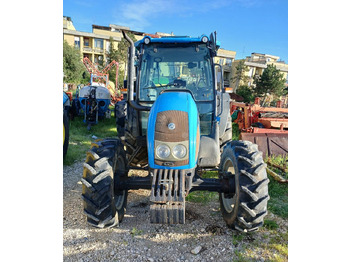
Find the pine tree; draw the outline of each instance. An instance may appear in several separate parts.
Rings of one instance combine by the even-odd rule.
[[[282,73],[277,69],[275,65],[271,64],[273,65],[268,65],[266,69],[263,71],[262,75],[255,80],[256,88],[255,86],[255,91],[259,97],[260,96],[266,97],[267,94],[274,95],[272,96],[278,97],[282,95],[284,95],[285,84],[286,80],[284,78]]]

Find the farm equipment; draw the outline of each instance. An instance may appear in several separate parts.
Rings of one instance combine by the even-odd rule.
[[[84,123],[87,123],[89,131],[91,126],[97,124],[98,120],[106,116],[110,116],[110,112],[109,107],[110,104],[114,105],[114,104],[122,99],[123,95],[116,89],[111,88],[109,82],[109,76],[107,73],[113,66],[117,66],[116,75],[116,83],[118,78],[118,70],[119,66],[117,62],[113,61],[108,65],[100,72],[91,62],[86,56],[83,61],[90,74],[90,85],[83,87],[79,86],[78,91],[76,97],[73,102],[73,110],[76,115],[80,113],[80,109],[82,109],[84,114]]]
[[[277,103],[277,107],[266,107],[260,106],[260,98],[257,97],[253,105],[250,104],[232,101],[230,103],[230,109],[233,120],[238,126],[241,132],[240,139],[247,140],[257,144],[264,155],[284,155],[288,154],[288,108],[282,108],[280,103]]]
[[[111,97],[111,102],[110,102],[113,106],[119,101],[123,99],[123,97],[122,93],[118,90],[117,85],[118,85],[118,81],[119,63],[114,60],[110,63],[101,71],[99,71],[93,63],[86,57],[84,57],[83,62],[91,77],[90,84],[93,85],[103,86],[107,88],[109,90]],[[108,71],[113,67],[116,66],[116,81],[114,89],[111,84],[110,84]]]
[[[92,144],[84,164],[82,180],[82,195],[84,210],[88,224],[101,229],[118,225],[124,217],[129,190],[150,189],[150,204],[149,215],[151,223],[172,224],[185,224],[185,198],[191,192],[201,190],[218,192],[222,215],[228,227],[244,232],[256,230],[261,226],[267,213],[268,189],[268,180],[262,154],[256,145],[248,141],[232,141],[232,125],[230,111],[230,95],[224,92],[222,69],[219,64],[214,64],[214,59],[220,44],[216,40],[216,33],[195,38],[189,37],[169,37],[153,38],[146,36],[134,44],[127,34],[123,32],[125,39],[130,43],[128,64],[127,99],[120,102],[121,104],[117,126],[118,133],[116,138],[109,138],[98,140]],[[207,171],[216,171],[219,178],[203,178],[202,174]],[[146,170],[147,176],[138,175],[128,176],[130,170]]]

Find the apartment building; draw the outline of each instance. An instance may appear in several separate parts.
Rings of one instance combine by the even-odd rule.
[[[217,53],[217,55],[214,59],[214,62],[221,65],[222,66],[224,82],[224,87],[232,87],[233,83],[233,65],[236,54],[236,51],[225,50],[225,49],[220,48]]]
[[[156,38],[167,36],[174,36],[173,32],[169,33],[157,32],[155,34],[151,34],[132,30],[128,27],[111,24],[108,26],[92,25],[92,33],[79,31],[76,30],[70,17],[64,16],[63,19],[63,33],[64,39],[72,46],[73,46],[79,50],[83,57],[87,57],[94,63],[98,63],[102,65],[106,65],[108,52],[110,45],[110,36],[114,41],[114,48],[118,50],[118,45],[123,37],[121,30],[132,33],[135,36],[136,40],[140,40],[146,35]],[[232,86],[233,64],[236,54],[236,52],[220,48],[214,61],[222,66],[224,79],[224,87]],[[124,71],[124,66],[122,63],[119,68]]]
[[[254,85],[254,77],[261,76],[264,70],[268,65],[273,64],[283,75],[286,80],[286,84],[287,86],[288,74],[288,65],[284,61],[280,61],[280,57],[272,55],[257,53],[251,53],[251,56],[247,56],[245,59],[241,59],[237,60],[233,63],[233,75],[237,74],[236,73],[236,67],[240,61],[244,61],[244,65],[248,67],[248,69],[245,74],[248,78],[248,86]],[[235,92],[240,83],[235,80],[233,87]]]

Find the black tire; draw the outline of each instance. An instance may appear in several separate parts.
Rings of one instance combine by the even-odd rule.
[[[87,153],[87,157],[84,165],[82,181],[82,196],[84,207],[84,212],[87,217],[87,222],[94,227],[102,228],[106,228],[115,226],[122,221],[126,209],[128,190],[119,191],[115,190],[117,184],[127,179],[128,172],[125,152],[119,139],[104,139],[93,144],[91,149]]]
[[[65,109],[63,112],[63,135],[63,157],[65,157],[67,153],[69,142],[69,116],[67,111]]]
[[[231,172],[235,177],[235,194],[231,196],[222,193],[219,195],[220,207],[223,217],[228,227],[244,232],[248,232],[256,230],[263,225],[264,218],[267,214],[267,201],[269,200],[268,189],[269,178],[267,178],[266,165],[263,161],[262,152],[258,151],[257,145],[247,141],[233,141],[226,144],[221,158],[221,162],[219,167],[221,171]]]

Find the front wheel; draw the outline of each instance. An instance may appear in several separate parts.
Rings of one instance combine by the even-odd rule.
[[[219,195],[220,207],[223,217],[228,227],[236,229],[243,232],[247,232],[256,230],[263,225],[264,218],[267,214],[267,201],[269,200],[268,189],[269,178],[267,178],[266,165],[263,161],[262,152],[258,151],[257,145],[247,141],[233,141],[226,144],[223,151],[219,168],[223,172],[229,172],[235,177],[235,194],[231,195],[222,193]]]
[[[117,191],[118,183],[119,183],[127,179],[128,172],[125,152],[119,139],[105,139],[93,144],[91,150],[87,154],[87,158],[84,164],[82,183],[82,195],[84,207],[84,212],[87,217],[87,222],[94,227],[102,228],[106,228],[115,226],[122,221],[125,213],[128,193],[127,190]]]

